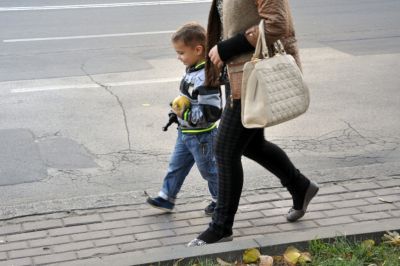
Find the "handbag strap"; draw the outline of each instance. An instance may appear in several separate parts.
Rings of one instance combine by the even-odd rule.
[[[269,56],[265,38],[264,21],[262,18],[259,24],[259,32],[258,36],[255,50],[253,56],[251,60],[268,58]]]
[[[252,60],[259,59],[270,58],[269,54],[268,49],[266,42],[265,32],[264,27],[264,19],[261,19],[261,20],[259,24],[259,32],[256,45],[255,51],[253,55]],[[281,54],[285,54],[284,46],[280,40],[277,40],[274,44],[273,43],[275,52]]]

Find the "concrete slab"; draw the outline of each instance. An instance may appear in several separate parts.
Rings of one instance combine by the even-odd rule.
[[[44,178],[47,174],[46,168],[40,154],[38,146],[34,141],[34,135],[29,129],[7,129],[5,130],[0,130],[0,186],[5,185],[13,185],[28,182],[33,182]]]
[[[75,169],[97,167],[97,164],[94,162],[93,157],[83,146],[78,144],[76,141],[66,138],[59,137],[61,138],[49,138],[39,141],[38,140],[38,145],[47,167],[59,169]]]

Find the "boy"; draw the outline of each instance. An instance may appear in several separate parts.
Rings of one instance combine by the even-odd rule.
[[[161,191],[159,193],[158,197],[153,198],[149,197],[146,202],[153,207],[169,212],[174,208],[176,196],[180,190],[182,185],[192,166],[196,163],[201,175],[208,183],[208,188],[212,197],[212,201],[204,210],[207,215],[212,215],[213,211],[216,206],[217,194],[217,171],[214,153],[214,143],[217,131],[215,122],[220,118],[221,112],[221,107],[220,88],[212,88],[203,86],[205,75],[204,69],[205,63],[205,48],[206,36],[204,28],[196,23],[189,23],[184,25],[175,32],[171,39],[179,60],[186,66],[186,72],[180,84],[180,95],[172,103],[172,111],[177,115],[179,127],[178,128],[178,135],[173,153],[169,163],[168,171],[164,179]]]

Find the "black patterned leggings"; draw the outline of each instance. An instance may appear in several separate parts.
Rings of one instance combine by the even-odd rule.
[[[310,182],[297,170],[283,150],[276,145],[264,139],[264,129],[250,129],[244,128],[241,122],[241,107],[240,100],[234,100],[233,108],[228,101],[223,112],[218,131],[216,143],[216,162],[217,160],[219,182],[218,183],[218,205],[210,225],[215,230],[225,235],[231,235],[235,215],[237,211],[242,190],[243,182],[243,170],[241,160],[241,156],[243,155],[255,161],[279,178],[283,186],[287,188],[292,195],[298,190],[305,190]]]

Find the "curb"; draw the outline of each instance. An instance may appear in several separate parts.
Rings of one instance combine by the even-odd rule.
[[[336,237],[341,236],[345,236],[348,240],[361,241],[367,239],[372,239],[379,243],[383,234],[387,231],[396,231],[400,230],[400,219],[389,219],[384,221],[375,221],[361,222],[355,225],[340,225],[307,230],[301,232],[291,233],[280,233],[272,234],[267,238],[244,239],[235,241],[203,246],[194,248],[190,248],[180,245],[146,250],[147,257],[142,253],[130,252],[126,253],[95,258],[88,259],[60,265],[86,266],[103,265],[123,266],[138,265],[142,266],[149,265],[173,265],[178,259],[185,258],[182,262],[197,258],[205,258],[210,259],[218,257],[227,261],[234,261],[241,257],[245,249],[252,248],[259,248],[262,254],[275,255],[279,255],[283,253],[290,244],[301,250],[308,250],[308,241],[315,239],[320,239],[324,241],[330,241]]]

